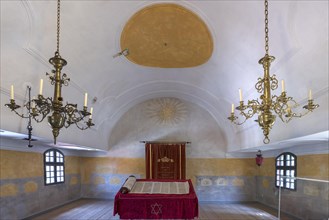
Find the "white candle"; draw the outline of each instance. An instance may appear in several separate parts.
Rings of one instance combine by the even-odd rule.
[[[285,92],[285,85],[284,80],[281,81],[282,87],[282,92]]]
[[[231,112],[234,113],[234,104],[232,102],[232,107]]]
[[[39,91],[39,95],[42,95],[43,87],[43,79],[40,79],[40,86]]]
[[[85,93],[84,103],[84,107],[85,105],[87,108],[87,103],[88,95],[89,94]]]
[[[93,107],[91,107],[90,112],[89,120],[90,119],[92,119]]]
[[[240,101],[244,100],[242,98],[242,91],[239,87],[239,95]]]
[[[13,101],[14,99],[14,87],[15,86],[11,85],[10,96]]]
[[[312,90],[310,88],[309,93],[309,100],[312,100]]]

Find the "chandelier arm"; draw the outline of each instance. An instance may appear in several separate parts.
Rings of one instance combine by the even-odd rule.
[[[68,103],[63,107],[63,111],[67,119],[65,125],[66,128],[70,126],[72,124],[77,124],[77,126],[79,129],[84,130],[88,128],[82,129],[81,129],[82,127],[78,125],[79,122],[84,121],[86,124],[87,122],[83,120],[86,118],[86,117],[91,115],[91,113],[87,111],[87,107],[84,106],[83,110],[77,110],[77,106],[76,104],[72,104]]]
[[[67,77],[66,73],[63,73],[62,77],[61,82],[63,85],[68,86],[69,84],[70,78]]]
[[[236,117],[234,121],[231,121],[235,124],[240,125],[246,122],[249,118],[253,117],[253,116],[257,111],[257,107],[254,106],[257,106],[253,104],[251,105],[250,106],[249,102],[247,106],[244,106],[244,108],[239,108],[238,106],[238,110],[240,110],[239,114],[242,116],[243,116],[244,120],[242,122],[238,122],[238,117]],[[248,101],[251,102],[259,102],[256,100],[251,100],[253,101]]]
[[[246,116],[245,118],[244,116],[244,120],[240,122],[238,121],[239,117],[235,116],[233,121],[230,121],[233,123],[237,125],[241,125],[245,123],[247,120]]]
[[[77,109],[77,105],[76,104],[72,104],[68,103],[62,108],[62,112],[65,114],[65,118],[68,120],[65,120],[65,125],[63,125],[67,128],[72,124],[73,124],[79,121],[80,120],[80,115],[78,115],[78,118],[76,115],[78,111]]]
[[[22,114],[18,113],[15,109],[10,110],[20,117],[25,119],[29,118],[29,115],[25,115],[23,112]]]
[[[253,116],[253,115],[257,113],[262,107],[261,103],[257,100],[259,99],[255,99],[253,100],[249,100],[248,103],[248,107],[250,110],[248,111],[249,115],[251,115],[252,118]],[[250,112],[251,111],[253,112]]]
[[[276,75],[275,74],[270,77],[270,80],[271,84],[270,82],[271,90],[274,90],[278,88],[278,80],[276,79]]]
[[[264,90],[264,78],[261,78],[259,77],[256,84],[255,83],[255,87],[258,92],[258,93],[262,93]]]
[[[85,111],[87,109],[83,109],[85,110],[79,112],[80,115],[82,115],[80,120],[74,124],[81,130],[85,130],[95,125],[92,121],[91,116],[91,114],[90,113]],[[86,123],[86,126],[81,126],[80,127],[79,122],[82,122],[82,120],[85,125]],[[86,120],[84,120],[89,114],[89,118],[86,122]]]
[[[38,95],[38,99],[31,100],[36,104],[34,108],[32,108],[32,116],[35,121],[39,123],[43,121],[44,119],[50,112],[53,109],[52,104],[52,99],[48,97],[49,98],[45,98],[41,95]]]
[[[282,98],[275,95],[273,95],[272,98],[272,104],[270,108],[273,109],[276,114],[281,118],[281,117],[287,110],[288,106],[285,100],[282,99]]]
[[[89,126],[84,127],[80,126],[79,127],[79,123],[75,123],[78,129],[82,130],[86,130],[90,128]]]

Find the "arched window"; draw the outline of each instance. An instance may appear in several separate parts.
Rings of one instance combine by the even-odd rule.
[[[49,185],[61,183],[64,183],[65,178],[64,161],[64,154],[62,153],[58,150],[54,149],[49,149],[51,150],[47,150],[44,154],[44,175],[45,185]]]
[[[276,187],[286,188],[287,189],[296,190],[296,179],[290,178],[283,178],[286,177],[296,177],[297,175],[297,169],[296,171],[297,165],[297,159],[296,155],[293,154],[288,152],[287,152],[280,154],[276,159],[276,178],[275,183]]]

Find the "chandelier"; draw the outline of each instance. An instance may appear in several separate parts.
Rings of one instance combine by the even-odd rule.
[[[264,138],[263,142],[266,144],[270,143],[269,133],[276,120],[276,115],[286,124],[294,118],[299,118],[319,107],[319,105],[313,103],[312,94],[311,89],[309,92],[308,104],[304,106],[305,112],[301,113],[297,113],[293,112],[293,109],[300,105],[291,97],[287,96],[285,89],[285,85],[283,80],[281,81],[282,91],[280,95],[271,95],[271,90],[274,90],[278,88],[278,81],[275,75],[270,76],[270,65],[276,57],[269,55],[269,47],[268,43],[269,39],[268,34],[269,29],[268,26],[268,1],[265,0],[265,49],[266,53],[264,57],[259,60],[259,64],[263,65],[264,73],[263,78],[259,78],[255,86],[258,93],[261,93],[260,100],[256,99],[248,100],[246,105],[242,98],[242,92],[239,88],[239,93],[240,103],[235,109],[239,111],[239,115],[243,118],[239,122],[239,118],[234,113],[234,104],[232,104],[232,110],[229,119],[232,123],[239,125],[243,124],[247,120],[253,117],[257,112],[258,118],[256,121],[263,130]]]
[[[4,105],[9,108],[22,118],[32,118],[39,123],[43,121],[47,117],[49,125],[51,126],[55,144],[61,128],[67,128],[74,123],[81,131],[87,129],[94,125],[92,122],[92,113],[93,109],[92,107],[88,113],[87,102],[88,93],[85,93],[84,104],[82,111],[77,109],[77,104],[73,104],[69,103],[63,104],[63,98],[61,93],[62,85],[68,86],[69,79],[65,73],[61,73],[62,68],[67,64],[67,61],[60,56],[59,49],[60,21],[60,0],[57,0],[57,49],[55,53],[55,56],[49,59],[49,63],[53,65],[54,69],[51,74],[45,73],[49,78],[50,82],[54,87],[54,96],[45,98],[42,94],[43,86],[43,79],[40,80],[40,86],[37,98],[30,99],[24,105],[28,112],[27,114],[21,114],[16,110],[21,107],[15,103],[14,94],[14,86],[11,84],[10,95],[10,103]],[[88,115],[90,119],[86,119]]]

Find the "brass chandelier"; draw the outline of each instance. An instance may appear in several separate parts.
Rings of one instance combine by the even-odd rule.
[[[261,93],[260,100],[256,99],[250,100],[249,99],[245,105],[242,96],[241,88],[239,89],[240,103],[235,109],[238,110],[243,119],[240,122],[234,113],[234,104],[232,104],[232,110],[229,119],[232,123],[239,125],[243,124],[248,119],[252,118],[257,112],[258,116],[258,120],[255,120],[263,130],[264,138],[263,142],[266,144],[270,143],[269,133],[276,120],[276,115],[286,124],[294,118],[299,118],[319,107],[319,105],[313,103],[312,94],[311,89],[309,92],[308,104],[302,107],[307,110],[302,113],[296,113],[291,110],[299,105],[292,97],[287,96],[284,86],[284,82],[282,79],[282,91],[280,95],[271,95],[271,90],[274,90],[278,88],[278,81],[275,75],[270,76],[270,65],[276,57],[269,55],[268,34],[269,29],[268,26],[268,1],[265,0],[265,49],[266,53],[264,57],[259,60],[259,64],[263,65],[264,70],[264,74],[263,78],[258,78],[258,81],[255,85],[257,92]]]
[[[68,86],[69,79],[65,73],[61,73],[62,68],[67,64],[67,61],[60,56],[59,49],[60,21],[60,0],[57,0],[57,49],[55,53],[55,56],[49,59],[49,63],[53,65],[54,69],[51,74],[45,73],[49,78],[51,85],[54,85],[54,96],[45,98],[42,94],[43,86],[43,79],[40,80],[40,88],[39,93],[36,99],[30,100],[22,106],[29,110],[27,114],[20,114],[16,109],[21,107],[15,103],[14,94],[14,85],[11,86],[10,95],[10,104],[4,104],[22,118],[32,118],[38,123],[43,121],[47,115],[48,122],[51,126],[54,139],[54,144],[56,144],[56,139],[59,134],[61,128],[67,128],[74,123],[81,131],[87,129],[94,125],[92,122],[92,113],[93,109],[92,107],[88,113],[87,102],[87,93],[85,93],[84,105],[82,110],[77,110],[77,104],[73,104],[69,103],[63,104],[63,98],[61,93],[62,85]],[[86,119],[88,115],[90,119]]]

